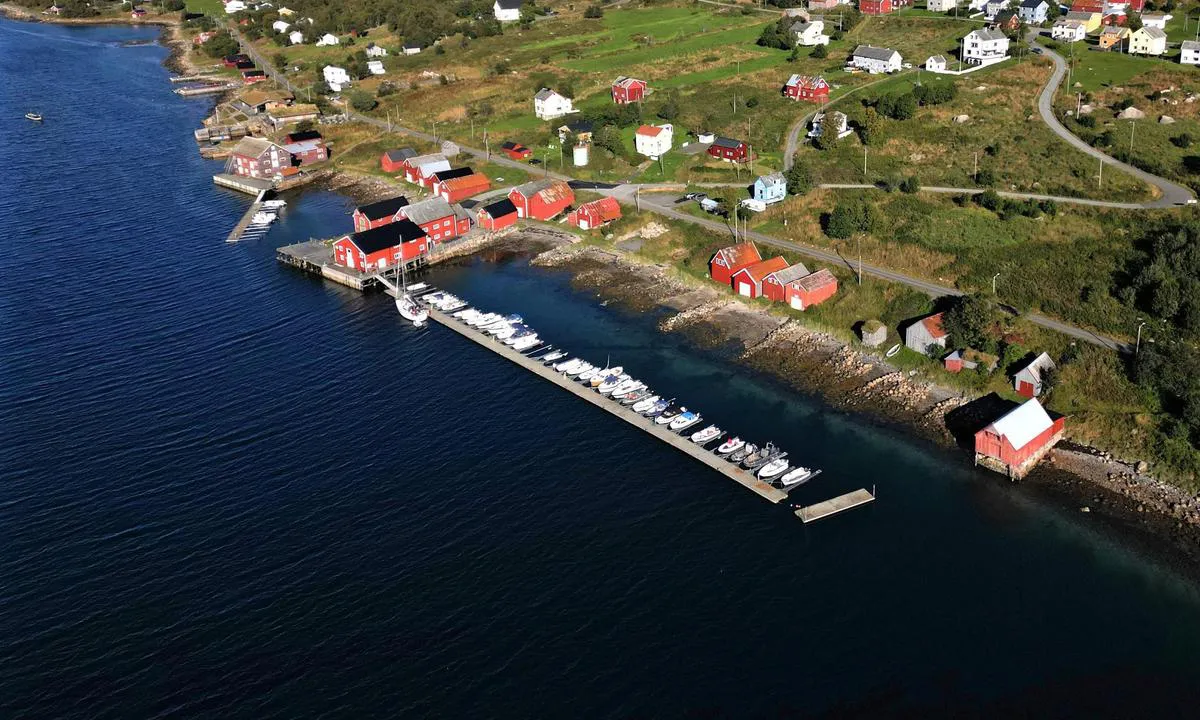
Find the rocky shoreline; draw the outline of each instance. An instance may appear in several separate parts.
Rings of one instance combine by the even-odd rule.
[[[726,350],[735,361],[804,393],[819,395],[832,406],[908,432],[946,449],[959,444],[948,427],[947,416],[975,399],[895,368],[884,357],[849,346],[844,340],[739,301],[727,293],[680,276],[671,266],[650,264],[619,249],[623,237],[614,248],[580,244],[560,245],[539,253],[531,263],[571,272],[574,286],[592,291],[632,312],[661,314],[660,330],[682,333],[701,346]],[[1029,491],[1137,536],[1139,544],[1167,551],[1194,570],[1200,570],[1200,498],[1148,475],[1144,463],[1122,461],[1096,449],[1063,443],[1022,483]]]

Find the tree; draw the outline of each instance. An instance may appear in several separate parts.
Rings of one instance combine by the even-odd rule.
[[[274,66],[282,72],[287,64],[287,63],[285,54],[281,52],[277,52],[273,54],[271,61]]]
[[[917,193],[920,189],[920,185],[917,176],[909,176],[899,183],[899,188],[902,193],[911,194]]]
[[[957,348],[971,348],[982,349],[992,343],[988,331],[995,318],[996,309],[994,303],[985,296],[974,294],[956,298],[954,304],[944,312],[942,320],[943,330],[947,333],[950,344]]]
[[[811,170],[806,163],[796,161],[784,174],[788,193],[792,195],[803,195],[809,192],[815,184],[813,174]]]
[[[975,200],[977,204],[985,209],[995,212],[1000,208],[1002,200],[998,194],[993,189],[988,189],[983,192],[975,195]]]
[[[598,5],[594,4],[589,6],[588,6],[583,15],[585,18],[594,19],[603,18],[603,9]]]
[[[861,142],[865,145],[871,145],[879,142],[882,138],[885,120],[874,108],[869,107],[865,111],[862,120],[858,123],[857,132]]]
[[[760,46],[784,50],[790,50],[794,45],[794,40],[789,29],[792,18],[782,17],[777,22],[764,26],[756,42]]]
[[[202,48],[204,53],[210,57],[217,58],[238,53],[240,49],[239,43],[226,33],[219,33],[203,43]]]
[[[831,130],[829,131],[824,131],[812,140],[813,146],[819,150],[827,151],[836,149],[839,142],[838,133]]]
[[[870,232],[876,224],[875,212],[871,206],[857,199],[853,199],[838,204],[825,220],[825,233],[831,238],[846,239],[860,232]]]
[[[817,59],[824,59],[828,57],[828,51],[825,45],[816,45],[810,54],[810,57]]]
[[[659,109],[657,113],[658,117],[669,122],[675,121],[679,114],[679,108],[674,99],[668,99]]]
[[[354,89],[347,94],[347,98],[352,109],[359,112],[366,112],[374,109],[377,104],[375,98],[369,93],[363,90],[358,89]]]

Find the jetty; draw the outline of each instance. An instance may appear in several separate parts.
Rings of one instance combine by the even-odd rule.
[[[854,491],[816,504],[798,508],[795,513],[805,524],[828,517],[872,502],[876,499],[873,493],[864,489],[859,489]]]
[[[186,97],[220,93],[240,87],[240,83],[231,82],[217,85],[206,85],[195,87],[188,87],[178,88],[173,91],[177,94]]]
[[[257,197],[264,191],[274,189],[276,184],[268,180],[260,179],[229,173],[218,173],[213,176],[213,181],[217,185],[249,194]]]
[[[563,375],[533,358],[528,357],[486,334],[479,332],[430,306],[428,310],[431,319],[507,359],[578,397],[642,430],[686,454],[772,503],[779,503],[788,497],[786,492],[756,478],[752,472],[743,469],[662,425],[657,424],[626,407]],[[380,277],[380,281],[391,295],[396,291],[388,279]]]
[[[247,229],[251,224],[256,213],[260,211],[269,189],[264,189],[259,192],[255,199],[251,204],[225,240],[228,243],[238,242]]]

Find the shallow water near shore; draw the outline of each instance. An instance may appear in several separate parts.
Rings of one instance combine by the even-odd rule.
[[[0,312],[0,717],[592,717],[916,712],[1077,717],[1190,714],[1200,682],[1200,593],[1193,582],[1083,516],[969,467],[968,460],[828,407],[655,330],[654,317],[629,315],[573,288],[564,272],[530,267],[526,256],[463,260],[426,276],[485,308],[520,313],[554,343],[601,363],[608,357],[732,431],[780,444],[826,473],[793,494],[805,503],[877,484],[879,502],[811,527],[651,438],[436,325],[419,331],[403,325],[388,298],[357,294],[278,265],[273,247],[345,230],[349,201],[328,191],[296,195],[267,239],[228,247],[222,241],[249,198],[213,188],[209,177],[221,164],[198,159],[191,136],[208,105],[171,95],[159,47],[117,47],[123,40],[156,38],[158,29],[33,26],[0,20],[0,134],[32,160],[10,166],[0,198],[0,264],[6,280]],[[47,115],[44,127],[20,119],[29,108]]]

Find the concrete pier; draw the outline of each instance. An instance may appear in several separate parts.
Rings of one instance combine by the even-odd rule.
[[[795,514],[805,523],[825,518],[874,501],[876,496],[865,489],[860,489],[813,505],[799,508]]]
[[[634,412],[628,408],[561,374],[533,359],[433,308],[429,308],[430,318],[480,345],[489,349],[580,398],[620,418],[681,451],[773,503],[779,503],[788,497],[785,492],[757,479],[752,473],[724,460],[705,448],[691,442],[689,438],[678,434]]]

